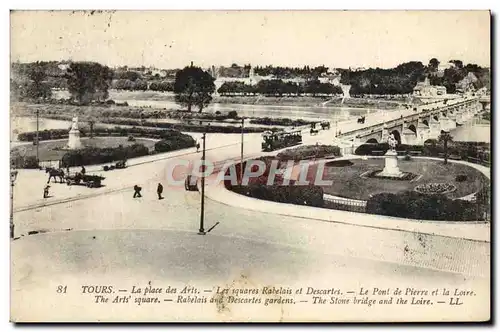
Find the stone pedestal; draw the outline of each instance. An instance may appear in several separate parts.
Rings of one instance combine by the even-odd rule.
[[[80,139],[80,133],[78,129],[72,128],[69,132],[68,149],[79,149],[82,147]]]
[[[397,152],[389,149],[385,155],[385,166],[382,172],[378,173],[377,176],[396,177],[400,177],[404,174],[400,170],[398,166]]]

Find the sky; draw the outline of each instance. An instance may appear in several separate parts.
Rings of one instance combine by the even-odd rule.
[[[109,66],[153,66],[159,68],[178,68],[186,66],[192,61],[197,65],[205,68],[214,65],[249,64],[256,65],[309,66],[324,65],[331,68],[372,67],[390,68],[407,61],[422,61],[425,65],[433,56],[444,62],[455,59],[490,67],[490,13],[486,11],[231,11],[119,11],[112,12],[30,11],[12,11],[11,16],[11,60],[20,62],[69,60],[76,61],[96,61]]]

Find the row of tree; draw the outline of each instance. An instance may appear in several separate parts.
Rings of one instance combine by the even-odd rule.
[[[254,72],[261,76],[265,76],[272,75],[278,79],[299,77],[307,79],[316,79],[322,75],[328,73],[328,68],[323,65],[322,66],[312,67],[307,66],[301,67],[289,67],[273,66],[269,65],[264,67],[258,66],[254,67]]]
[[[372,68],[361,71],[354,71],[343,69],[339,70],[341,74],[341,83],[351,85],[350,95],[376,94],[405,94],[412,93],[414,88],[417,83],[425,78],[425,66],[420,62],[407,62],[390,69]]]
[[[483,68],[475,64],[468,64],[464,66],[463,62],[460,60],[450,60],[449,63],[453,65],[445,69],[441,74],[438,69],[440,63],[438,59],[434,58],[430,60],[428,67],[428,75],[431,85],[438,85],[445,86],[448,93],[455,93],[459,89],[464,89],[468,84],[472,84],[475,89],[485,87],[490,90],[491,86],[490,77],[490,72],[488,68]],[[472,78],[469,74],[473,74]]]
[[[267,96],[299,95],[308,94],[315,96],[318,95],[327,95],[342,94],[342,90],[339,86],[335,86],[329,83],[322,83],[318,80],[308,81],[304,84],[298,84],[294,82],[284,82],[281,80],[277,79],[275,80],[262,80],[256,85],[249,85],[242,82],[226,82],[217,90],[219,94],[227,96],[234,95],[254,95],[259,94]]]
[[[350,95],[377,94],[408,94],[412,92],[417,83],[422,81],[427,77],[432,85],[438,85],[445,86],[448,93],[455,93],[460,85],[467,76],[472,73],[476,79],[472,79],[472,83],[476,89],[485,86],[490,89],[490,73],[488,68],[483,68],[475,64],[468,64],[464,66],[462,60],[449,60],[450,66],[442,71],[439,70],[440,61],[433,57],[426,66],[421,62],[413,61],[401,64],[394,68],[387,69],[375,68],[359,71],[353,71],[349,69],[339,69],[341,76],[341,83],[351,85]]]

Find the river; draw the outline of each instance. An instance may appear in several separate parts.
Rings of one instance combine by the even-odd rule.
[[[221,112],[236,111],[239,116],[248,117],[261,117],[301,119],[313,121],[319,120],[342,121],[355,117],[380,111],[376,109],[364,108],[340,107],[316,106],[293,106],[271,105],[256,105],[234,104],[211,103],[203,112]],[[172,93],[147,92],[136,92],[109,90],[109,98],[117,102],[127,102],[128,105],[136,107],[148,107],[160,109],[178,109],[179,105],[174,102]],[[70,94],[66,91],[53,91],[53,97],[57,99],[68,98]]]
[[[450,133],[455,141],[467,141],[486,142],[490,143],[491,139],[491,124],[486,122],[478,117],[476,117],[471,120],[456,128],[450,131]]]

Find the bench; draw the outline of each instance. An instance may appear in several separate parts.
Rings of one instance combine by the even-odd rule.
[[[409,154],[415,156],[421,155],[422,153],[422,151],[414,150],[410,151],[409,150]]]
[[[374,150],[373,152],[372,150],[372,155],[381,156],[379,155],[384,155],[385,153],[385,151],[381,150]]]

